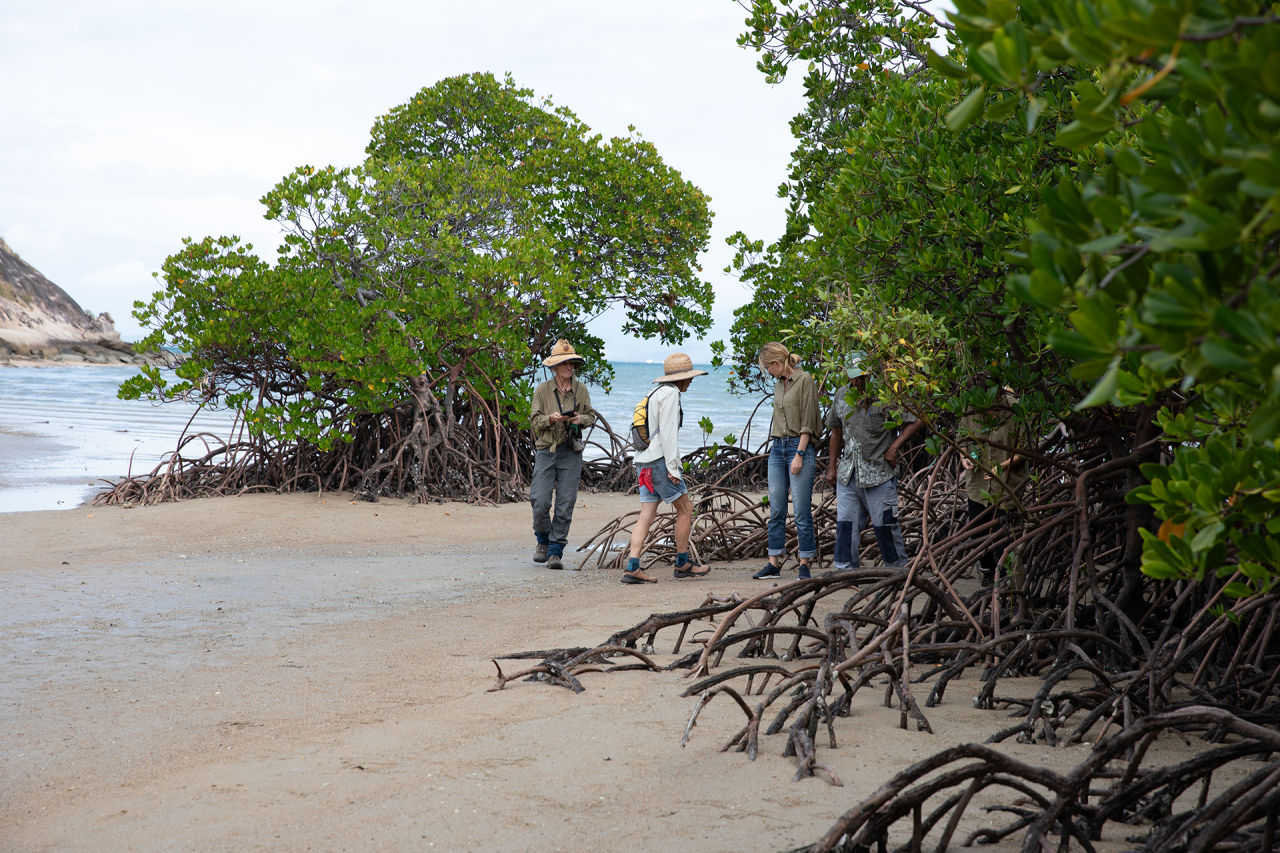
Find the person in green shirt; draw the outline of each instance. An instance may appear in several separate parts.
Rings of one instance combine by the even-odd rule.
[[[759,357],[760,367],[775,379],[772,420],[770,430],[772,442],[767,468],[769,489],[768,563],[752,577],[758,579],[779,578],[786,551],[786,522],[788,494],[792,504],[798,538],[799,579],[810,578],[810,563],[817,551],[811,504],[816,465],[816,441],[822,432],[816,383],[808,373],[799,368],[799,358],[778,342],[769,342],[762,347]]]
[[[530,423],[534,436],[535,454],[530,496],[536,545],[533,560],[553,569],[563,569],[563,555],[571,524],[582,467],[583,431],[595,425],[596,417],[586,385],[574,378],[576,367],[586,362],[565,339],[559,339],[553,347],[551,355],[542,362],[553,371],[552,378],[536,387],[532,402]]]
[[[1011,531],[1010,514],[1017,505],[1016,493],[1027,478],[1027,459],[1018,449],[1025,445],[1012,425],[1013,408],[1019,400],[1012,390],[1006,387],[1000,390],[992,407],[982,412],[962,418],[960,426],[959,445],[967,495],[967,515],[971,523],[997,522],[996,528],[1007,533]],[[992,583],[1000,550],[992,546],[979,556],[980,579],[985,583]]]

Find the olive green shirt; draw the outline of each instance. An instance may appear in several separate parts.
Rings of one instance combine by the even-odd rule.
[[[966,453],[973,466],[965,471],[966,488],[969,499],[982,504],[1003,504],[1028,477],[1028,465],[1024,459],[1020,459],[1010,467],[1009,461],[1017,451],[1010,448],[1026,446],[1011,425],[1012,413],[1011,408],[1019,401],[1015,395],[1004,393],[996,409],[963,418],[960,427],[959,445],[962,452]]]
[[[816,382],[807,372],[794,367],[790,379],[779,378],[775,383],[772,420],[770,430],[770,438],[796,437],[808,432],[812,441],[822,434],[822,430]]]
[[[535,390],[532,401],[530,425],[534,434],[535,448],[539,450],[556,450],[567,438],[567,426],[564,422],[552,423],[549,417],[558,411],[575,413],[581,415],[580,424],[584,432],[595,424],[596,419],[587,386],[575,378],[571,382],[570,391],[566,394],[560,394],[557,402],[555,378],[540,384]]]

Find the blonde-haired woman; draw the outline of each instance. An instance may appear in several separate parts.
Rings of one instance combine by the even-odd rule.
[[[762,347],[759,357],[760,367],[775,379],[772,420],[770,430],[772,442],[768,464],[769,503],[770,515],[768,523],[768,564],[752,577],[756,579],[779,578],[786,551],[786,525],[788,494],[792,505],[798,537],[799,579],[810,578],[810,561],[817,553],[811,506],[816,467],[815,441],[821,432],[817,385],[809,374],[798,367],[800,359],[779,342],[770,342]]]

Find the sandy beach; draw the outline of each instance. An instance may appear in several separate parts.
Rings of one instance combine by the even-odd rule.
[[[654,613],[693,608],[710,593],[759,592],[754,563],[718,567],[708,579],[675,581],[664,569],[657,585],[625,586],[611,570],[550,571],[530,561],[529,507],[354,503],[345,495],[249,496],[146,508],[95,508],[0,515],[0,652],[5,675],[0,690],[0,849],[18,851],[101,850],[647,850],[781,850],[812,841],[841,814],[901,768],[954,742],[979,741],[1009,722],[1003,713],[974,711],[966,684],[929,712],[934,735],[898,729],[898,711],[877,704],[882,691],[859,692],[852,717],[838,723],[839,748],[820,752],[846,782],[840,789],[817,777],[793,783],[794,761],[781,755],[784,735],[765,737],[758,760],[718,750],[743,720],[731,702],[709,705],[685,748],[679,744],[695,700],[679,696],[688,683],[682,673],[585,674],[582,695],[549,684],[518,681],[495,693],[493,656],[523,650],[594,644]],[[636,504],[633,496],[580,494],[570,549]],[[1009,753],[1062,769],[1076,765],[1087,751],[1006,744]],[[659,635],[656,658],[668,662],[675,635]]]

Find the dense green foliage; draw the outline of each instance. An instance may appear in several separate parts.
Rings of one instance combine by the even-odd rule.
[[[1053,143],[1078,154],[1076,174],[1044,192],[1042,208],[1030,223],[1026,271],[1012,279],[1018,297],[1067,316],[1071,325],[1053,336],[1054,347],[1080,362],[1075,375],[1095,383],[1084,405],[1153,406],[1170,461],[1142,466],[1151,483],[1132,492],[1129,499],[1152,507],[1163,523],[1159,532],[1144,530],[1143,570],[1154,577],[1234,577],[1229,594],[1268,589],[1280,569],[1280,284],[1280,7],[1273,3],[1122,0],[1081,4],[959,1],[955,23],[975,82],[974,104],[987,88],[1060,122]],[[1046,103],[1040,94],[1047,80],[1066,81],[1071,101]],[[976,119],[978,106],[959,121]]]
[[[1275,3],[959,0],[953,14],[926,2],[812,0],[793,4],[756,2],[743,41],[762,51],[761,69],[774,80],[803,63],[809,107],[796,121],[787,232],[768,248],[739,235],[737,265],[760,298],[739,312],[732,334],[733,360],[748,366],[762,341],[781,336],[807,359],[824,363],[832,384],[849,349],[867,350],[880,365],[880,392],[931,419],[937,449],[955,436],[951,416],[984,409],[1000,385],[1011,385],[1021,397],[1017,415],[1032,435],[1061,420],[1079,442],[1092,435],[1107,448],[1102,464],[1132,469],[1125,492],[1133,503],[1122,563],[1157,578],[1231,576],[1230,594],[1267,588],[1280,568],[1280,318],[1276,277],[1280,269],[1280,151],[1280,32]]]
[[[756,3],[746,41],[765,51],[760,67],[776,79],[791,63],[806,62],[807,111],[792,124],[800,141],[791,164],[789,224],[784,236],[767,249],[739,234],[737,263],[745,279],[756,288],[757,299],[739,312],[732,334],[733,361],[749,365],[762,342],[779,336],[811,363],[823,363],[834,387],[844,355],[855,348],[873,354],[886,381],[879,385],[923,414],[965,413],[989,403],[1000,384],[1020,388],[1024,416],[1049,424],[1068,411],[1080,391],[1046,341],[1056,319],[1040,308],[1020,303],[1006,292],[1005,281],[1016,268],[1012,255],[1026,235],[1024,220],[1035,210],[1039,191],[1068,173],[1071,162],[1047,144],[1047,122],[1033,133],[985,122],[957,132],[948,127],[947,116],[964,94],[963,84],[930,68],[927,39],[940,31],[932,18],[907,5],[890,2],[837,3],[833,1],[780,6]]]
[[[123,394],[164,398],[197,392],[240,410],[253,434],[329,455],[343,443],[364,445],[348,454],[367,477],[378,469],[376,492],[511,497],[528,467],[523,434],[536,365],[558,337],[567,337],[594,368],[593,379],[608,383],[602,340],[586,331],[586,321],[615,306],[623,311],[626,331],[675,343],[709,328],[712,293],[695,264],[710,231],[707,197],[663,163],[652,145],[638,136],[602,140],[567,110],[486,74],[443,79],[376,120],[364,163],[351,167],[298,168],[263,197],[267,217],[279,223],[286,235],[274,266],[232,237],[190,241],[163,264],[163,289],[134,313],[152,331],[142,346],[175,348],[189,355],[172,384],[152,369],[126,384]],[[336,466],[332,459],[308,461],[304,468]]]

